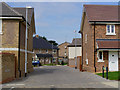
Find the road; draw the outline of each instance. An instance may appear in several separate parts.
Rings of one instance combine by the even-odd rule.
[[[118,88],[118,83],[117,81],[113,81],[107,80],[103,78],[92,73],[86,72],[79,72],[79,70],[72,68],[71,68],[67,66],[43,66],[39,67],[35,67],[33,72],[28,74],[27,77],[25,77],[19,80],[15,80],[9,83],[3,84],[3,88]]]

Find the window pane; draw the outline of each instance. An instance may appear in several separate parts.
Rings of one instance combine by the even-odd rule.
[[[99,55],[99,59],[102,59],[102,52],[100,50]]]
[[[111,33],[114,33],[114,25],[112,25],[111,28]]]
[[[110,25],[107,25],[107,32],[110,33]]]

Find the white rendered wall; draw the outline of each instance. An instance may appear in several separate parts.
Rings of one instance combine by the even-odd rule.
[[[68,47],[69,53],[69,59],[74,59],[75,57],[75,47]],[[76,47],[76,58],[78,56],[82,56],[82,47]]]

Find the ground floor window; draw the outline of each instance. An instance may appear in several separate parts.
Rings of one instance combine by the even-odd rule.
[[[99,62],[103,61],[103,51],[98,51],[98,60]]]

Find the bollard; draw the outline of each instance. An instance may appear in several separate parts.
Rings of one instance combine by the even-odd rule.
[[[102,76],[104,79],[104,65],[102,68]]]
[[[106,79],[108,79],[108,67],[106,67]]]

